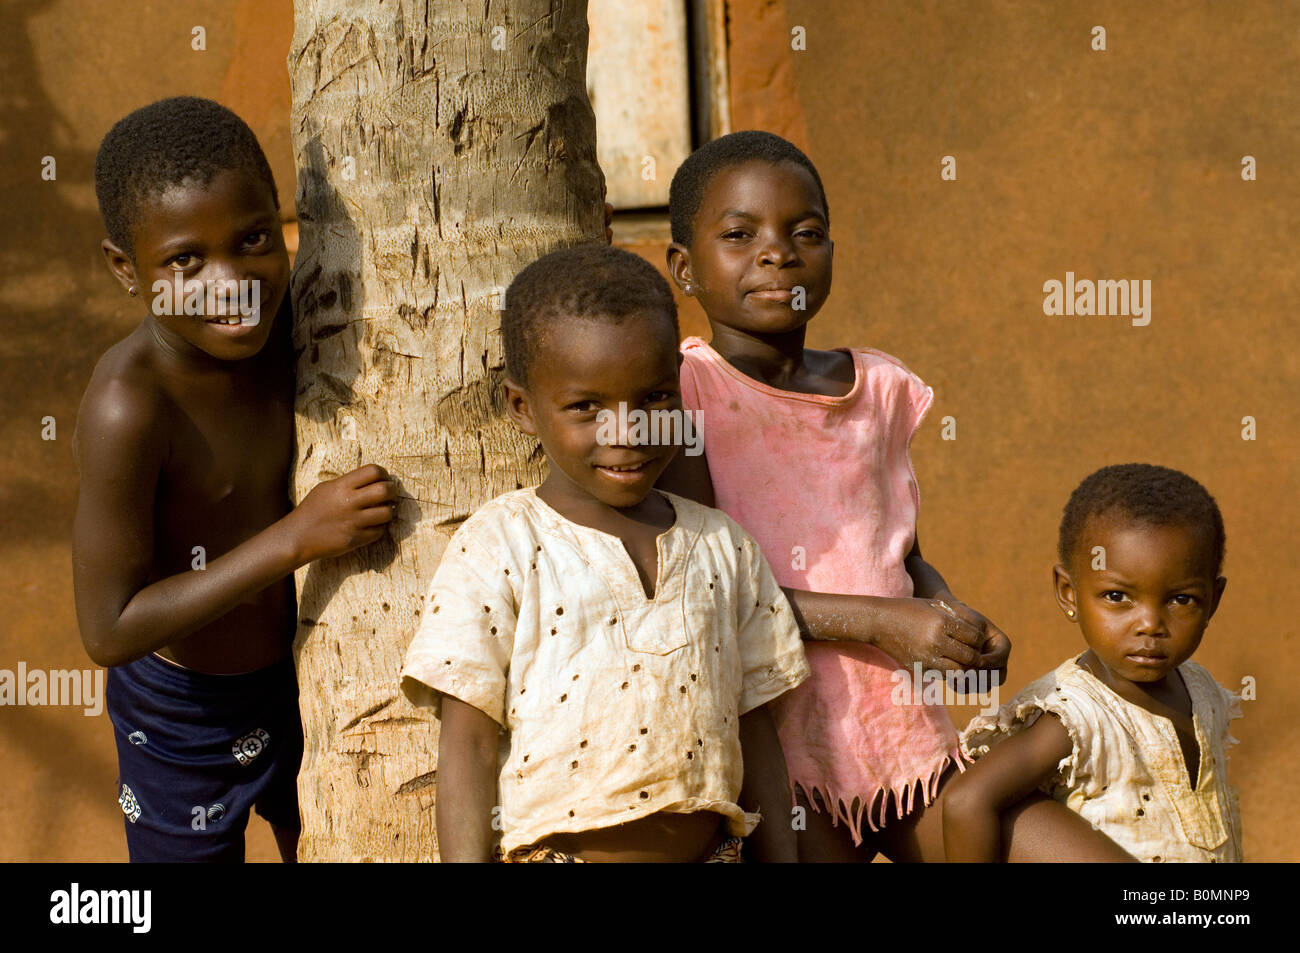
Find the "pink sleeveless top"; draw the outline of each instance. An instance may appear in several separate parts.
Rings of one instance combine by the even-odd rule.
[[[682,342],[681,382],[684,407],[697,412],[718,507],[756,538],[780,585],[807,591],[910,598],[914,586],[903,564],[914,543],[919,494],[909,455],[909,442],[932,402],[934,392],[893,357],[871,349],[845,349],[855,361],[856,378],[851,392],[839,398],[778,390],[742,374],[699,337]],[[928,805],[946,766],[960,757],[956,733],[943,705],[894,704],[896,662],[878,648],[845,642],[805,642],[812,677],[771,704],[793,785],[819,794],[836,819],[849,823],[855,843],[860,843],[863,815],[873,831],[886,822],[887,793],[893,793],[899,817],[910,811],[917,791]]]

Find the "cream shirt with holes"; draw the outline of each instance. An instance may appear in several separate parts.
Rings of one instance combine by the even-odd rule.
[[[1200,750],[1199,778],[1193,789],[1173,722],[1128,702],[1078,664],[1075,657],[1027,687],[994,715],[976,717],[961,735],[962,746],[973,759],[987,753],[991,745],[1030,726],[1045,710],[1055,714],[1070,734],[1074,746],[1044,790],[1082,816],[1135,857],[1145,862],[1241,862],[1241,827],[1237,798],[1226,779],[1226,748],[1237,742],[1229,733],[1229,720],[1241,717],[1240,698],[1217,684],[1207,670],[1190,660],[1178,667],[1192,701],[1195,731]]]
[[[755,542],[726,514],[665,492],[677,519],[657,540],[658,578],[654,599],[647,598],[634,564],[618,537],[568,521],[526,488],[497,497],[474,514],[452,537],[434,576],[419,630],[407,652],[401,686],[413,703],[437,706],[442,692],[485,712],[509,732],[509,751],[498,775],[503,851],[531,844],[551,834],[609,827],[659,812],[714,811],[726,817],[732,835],[748,835],[759,819],[737,806],[743,774],[737,719],[795,686],[808,676],[803,647],[790,607]]]

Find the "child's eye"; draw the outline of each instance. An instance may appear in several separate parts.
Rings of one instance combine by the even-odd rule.
[[[196,260],[195,256],[188,253],[184,253],[175,256],[168,262],[168,266],[175,270],[182,271],[188,270],[192,266]]]
[[[1198,601],[1196,597],[1190,594],[1185,593],[1181,593],[1174,596],[1172,601],[1176,604],[1182,606],[1186,606],[1195,605]]]
[[[1102,599],[1109,602],[1116,603],[1124,601],[1125,595],[1122,591],[1114,590],[1109,590],[1101,594]]]
[[[820,229],[813,229],[803,229],[796,233],[796,237],[802,237],[806,239],[816,240],[820,240],[824,239],[825,235]]]
[[[746,233],[740,229],[732,229],[722,233],[721,238],[729,240],[746,238]]]
[[[675,395],[669,391],[659,391],[651,392],[646,399],[648,403],[660,403],[672,400]]]
[[[262,230],[251,234],[245,238],[243,243],[246,248],[256,248],[268,242],[270,238],[270,230]]]
[[[567,410],[577,413],[589,413],[597,409],[597,402],[590,400],[574,402],[566,407]]]

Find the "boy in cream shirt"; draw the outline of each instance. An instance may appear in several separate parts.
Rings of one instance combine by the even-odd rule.
[[[540,439],[551,473],[541,486],[507,493],[483,506],[452,537],[435,576],[420,630],[409,649],[402,681],[408,698],[440,709],[438,829],[444,860],[489,860],[495,825],[506,861],[719,861],[739,859],[741,839],[752,833],[753,854],[760,859],[795,860],[787,770],[765,705],[808,676],[800,634],[781,590],[753,540],[723,513],[652,487],[679,447],[628,437],[611,443],[605,412],[680,411],[676,308],[666,284],[646,261],[608,246],[583,246],[553,252],[522,271],[509,288],[503,323],[508,373],[506,408],[519,429]],[[508,755],[498,764],[500,732],[508,733]]]

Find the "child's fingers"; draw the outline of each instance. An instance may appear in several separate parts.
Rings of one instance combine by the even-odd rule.
[[[365,485],[353,491],[351,499],[356,506],[364,508],[395,502],[398,498],[399,492],[395,481],[385,479]]]
[[[961,602],[957,602],[951,605],[942,600],[936,600],[936,604],[952,615],[983,632],[987,629],[988,622],[983,616]]]
[[[956,628],[947,627],[945,633],[971,646],[978,652],[983,649],[989,637],[989,623],[980,615],[962,604],[958,603],[956,608],[941,599],[935,599],[931,604],[942,611],[951,622],[956,623]]]
[[[360,525],[369,527],[382,526],[392,521],[395,517],[395,506],[389,502],[379,505],[365,508],[360,511],[357,518]]]
[[[947,636],[944,641],[940,663],[940,667],[946,667],[941,664],[945,660],[951,662],[955,668],[963,670],[973,667],[979,658],[978,649],[963,641]]]
[[[994,630],[990,635],[981,652],[980,659],[980,668],[1005,669],[1011,649],[1011,642],[1002,632]]]
[[[991,684],[995,687],[1003,685],[1006,682],[1007,670],[1005,666],[996,666],[985,656],[981,656],[977,668],[990,673]]]
[[[986,633],[963,620],[954,618],[945,625],[945,635],[963,643],[977,650],[981,648],[986,639]]]
[[[364,486],[380,481],[385,481],[389,479],[389,474],[382,466],[371,464],[356,469],[346,474],[341,478],[347,486],[355,488]]]
[[[367,546],[381,539],[387,531],[385,526],[380,525],[371,527],[363,530],[358,534],[358,542],[356,548]]]

